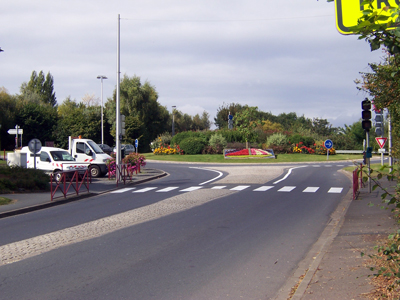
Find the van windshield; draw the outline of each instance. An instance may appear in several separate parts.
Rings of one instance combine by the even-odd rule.
[[[102,149],[95,143],[92,141],[88,141],[88,143],[93,150],[96,154],[102,154],[104,153]]]
[[[75,161],[75,159],[68,153],[70,152],[64,151],[50,151],[50,152],[52,156],[54,161]]]

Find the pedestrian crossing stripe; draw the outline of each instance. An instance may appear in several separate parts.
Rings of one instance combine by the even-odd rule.
[[[158,187],[146,187],[141,189],[131,188],[125,188],[109,192],[112,193],[122,193],[132,191],[132,193],[143,193],[155,190],[155,192],[159,193],[163,193],[174,191],[180,188],[176,186],[169,187],[165,187],[159,190]],[[249,185],[239,185],[234,187],[221,186],[217,186],[209,187],[211,189],[221,190],[222,189],[228,189],[232,191],[242,191],[252,187]],[[276,186],[260,186],[251,190],[257,192],[265,192],[272,189],[276,188]],[[343,192],[343,187],[330,187],[327,193],[334,194],[339,194]],[[193,186],[179,190],[179,192],[189,192],[201,189],[207,187],[201,186]],[[291,192],[297,188],[296,186],[283,186],[276,191],[279,192]],[[315,193],[320,190],[320,187],[307,187],[301,192],[306,193]]]

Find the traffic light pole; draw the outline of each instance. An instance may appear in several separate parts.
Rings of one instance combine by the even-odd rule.
[[[370,194],[372,190],[371,185],[371,180],[370,163],[370,159],[369,157],[365,158],[367,159],[368,177],[368,188]],[[369,130],[367,130],[366,133],[366,140],[367,150],[370,146],[370,137]]]

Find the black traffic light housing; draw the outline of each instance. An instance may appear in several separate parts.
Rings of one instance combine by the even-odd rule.
[[[372,125],[371,119],[372,115],[371,110],[371,101],[367,99],[366,99],[361,102],[362,109],[362,127],[365,131],[369,131],[371,129]]]

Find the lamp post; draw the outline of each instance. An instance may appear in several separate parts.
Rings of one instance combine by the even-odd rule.
[[[103,79],[109,79],[106,76],[100,75],[96,77],[98,78],[96,79],[101,79],[101,144],[104,144],[104,138],[103,121]]]
[[[172,138],[175,134],[175,130],[174,121],[174,113],[176,106],[172,106],[172,113],[173,117],[172,122]]]

